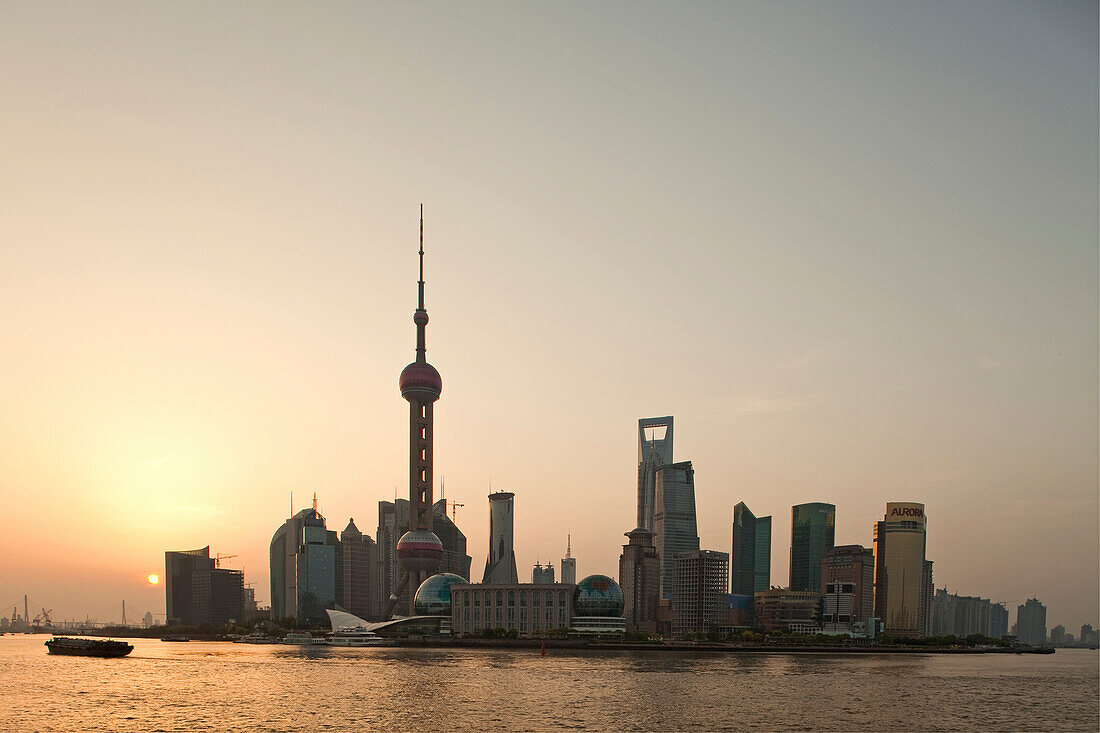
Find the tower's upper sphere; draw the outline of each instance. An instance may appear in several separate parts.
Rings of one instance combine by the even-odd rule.
[[[440,573],[430,577],[423,582],[417,590],[414,597],[414,611],[418,615],[450,616],[452,607],[451,592],[451,587],[456,584],[467,584],[467,580],[453,573]]]
[[[574,615],[581,617],[618,617],[622,615],[624,607],[624,597],[620,586],[616,581],[607,576],[598,574],[587,576],[578,583],[574,592],[573,601]]]
[[[408,572],[435,572],[441,563],[443,552],[443,547],[439,538],[431,531],[424,529],[415,529],[407,532],[399,539],[396,549],[398,559],[403,569]]]
[[[409,400],[425,398],[432,401],[438,400],[442,389],[442,380],[437,370],[430,364],[426,362],[413,362],[406,366],[401,373],[399,383],[402,396]]]

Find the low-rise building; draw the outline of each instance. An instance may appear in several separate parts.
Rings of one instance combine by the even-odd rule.
[[[765,630],[789,630],[804,631],[808,629],[820,628],[821,612],[821,594],[813,591],[794,591],[786,589],[775,588],[756,593],[754,606],[757,625]]]

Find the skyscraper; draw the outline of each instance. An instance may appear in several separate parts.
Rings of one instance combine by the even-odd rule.
[[[733,539],[731,561],[731,594],[751,596],[756,592],[766,590],[770,587],[771,516],[756,518],[743,501],[734,506],[733,529]]]
[[[205,623],[225,623],[242,620],[243,611],[243,573],[239,570],[219,569],[215,559],[210,557],[209,546],[200,549],[185,551],[166,551],[165,556],[165,584],[167,625],[195,625]]]
[[[624,614],[627,630],[653,633],[657,632],[661,563],[654,542],[654,532],[640,527],[625,534],[629,541],[623,548],[619,563],[619,583],[624,595]]]
[[[567,549],[566,556],[560,560],[560,581],[564,584],[576,584],[576,558],[571,557],[571,537],[567,534]]]
[[[852,595],[852,607],[848,613],[847,622],[854,623],[869,620],[874,614],[874,557],[872,549],[856,545],[846,545],[830,548],[821,562],[821,593],[827,593],[829,585],[841,584],[850,586]],[[839,619],[834,618],[828,621],[835,624],[844,623]]]
[[[661,583],[661,597],[671,599],[675,585],[675,557],[677,553],[699,551],[694,488],[694,472],[690,460],[661,466],[656,470],[655,493],[655,509],[653,525],[657,550],[662,562]]]
[[[653,530],[656,511],[656,470],[662,466],[673,462],[673,416],[639,419],[638,450],[638,472],[637,527]]]
[[[482,583],[518,583],[518,574],[514,552],[513,536],[514,526],[514,493],[500,491],[489,494],[490,522],[489,550]]]
[[[439,538],[433,531],[433,480],[434,404],[441,395],[442,381],[438,372],[426,359],[426,326],[429,321],[425,306],[424,258],[423,241],[423,208],[421,204],[418,295],[418,306],[412,318],[417,329],[416,359],[402,370],[399,381],[400,393],[409,403],[409,480],[410,528],[397,543],[396,553],[404,575],[397,592],[399,597],[405,585],[414,590],[429,576],[438,571],[444,551]],[[411,601],[407,613],[414,614]],[[387,613],[393,607],[387,605]]]
[[[293,561],[296,595],[296,618],[299,625],[325,624],[329,620],[325,610],[336,604],[343,592],[337,533],[327,530],[325,520],[315,507],[299,514],[302,518],[298,526]]]
[[[379,568],[377,546],[374,540],[359,531],[352,517],[340,536],[342,575],[342,592],[341,605],[352,614],[365,619],[377,619],[380,613],[381,599],[381,585],[379,579]]]
[[[926,634],[932,620],[927,615],[931,610],[931,565],[925,562],[926,532],[926,516],[923,503],[887,503],[884,520],[876,523],[874,529],[875,577],[875,615],[882,620],[885,633],[906,636],[920,636]]]
[[[1023,605],[1018,606],[1017,619],[1017,637],[1019,642],[1033,646],[1042,646],[1047,643],[1046,624],[1046,607],[1035,598],[1031,598]]]
[[[708,550],[696,550],[677,553],[675,557],[675,584],[672,596],[672,605],[675,611],[672,623],[672,635],[692,633],[709,633],[717,630],[718,626],[725,624],[728,616],[728,597],[729,557],[727,553]]]
[[[790,590],[821,592],[820,566],[826,552],[834,546],[835,518],[835,506],[827,503],[808,503],[792,506],[792,523],[789,580]]]

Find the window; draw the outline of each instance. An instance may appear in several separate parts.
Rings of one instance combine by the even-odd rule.
[[[527,607],[528,595],[527,591],[522,591],[520,594],[520,607]]]
[[[509,607],[515,607],[515,591],[509,591],[507,599]]]
[[[426,418],[427,416],[427,404],[421,404],[420,413],[421,418]]]
[[[496,591],[496,605],[501,608],[504,604],[503,591]]]
[[[477,593],[473,593],[473,605],[476,607],[480,607],[481,603],[481,595]]]
[[[537,592],[534,592],[532,597],[533,605],[537,607],[541,605],[541,593]]]
[[[421,426],[420,431],[420,437],[421,439],[426,440],[427,427],[425,426]]]

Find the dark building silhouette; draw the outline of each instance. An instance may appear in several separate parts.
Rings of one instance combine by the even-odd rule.
[[[690,461],[662,465],[656,471],[655,510],[653,527],[657,551],[662,563],[661,580],[661,598],[671,599],[675,585],[675,557],[678,553],[699,551],[699,541],[697,529],[694,484],[694,472]]]
[[[186,551],[169,551],[165,553],[166,622],[170,625],[195,625],[207,623],[222,624],[242,620],[244,611],[244,584],[242,571],[218,568],[216,559],[210,557],[208,546],[201,549]]]
[[[514,496],[512,492],[498,491],[489,495],[490,527],[489,548],[482,583],[511,584],[518,584],[518,573],[514,551]]]
[[[792,523],[789,584],[789,590],[821,592],[820,568],[822,560],[828,550],[834,546],[835,518],[835,506],[827,503],[809,503],[792,506]]]
[[[625,534],[629,543],[624,545],[619,562],[619,583],[624,596],[624,616],[627,630],[648,633],[656,633],[658,629],[661,562],[654,543],[654,532],[641,527]]]
[[[731,567],[731,594],[751,596],[758,591],[767,590],[770,586],[771,516],[756,517],[743,501],[734,506],[732,555],[730,559]]]
[[[728,622],[729,598],[727,580],[729,576],[729,557],[728,553],[706,550],[677,553],[675,557],[675,585],[672,598],[672,633],[677,636],[690,633],[711,633]]]
[[[656,511],[656,472],[661,466],[673,463],[673,417],[644,418],[639,420],[638,447],[638,475],[637,526],[653,531]]]
[[[339,553],[342,572],[342,592],[338,601],[339,605],[351,613],[364,619],[377,619],[381,611],[381,586],[379,579],[378,549],[374,540],[359,531],[352,517],[340,536]]]

